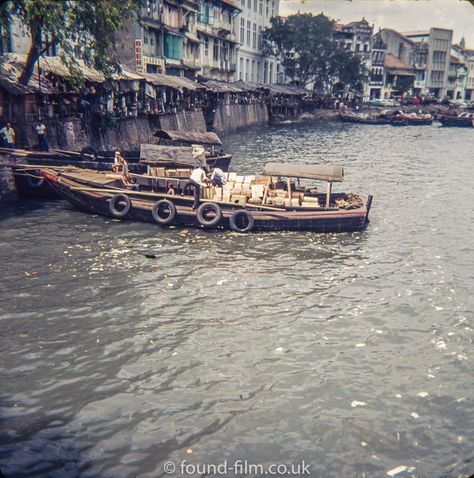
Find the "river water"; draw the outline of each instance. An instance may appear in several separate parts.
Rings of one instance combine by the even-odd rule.
[[[474,129],[374,126],[333,123],[317,123],[256,129],[228,136],[224,144],[234,155],[233,169],[245,173],[259,172],[266,161],[344,164],[347,181],[335,189],[375,195],[368,230],[349,234],[275,233],[240,235],[229,232],[159,228],[149,224],[119,222],[78,212],[65,202],[26,201],[0,214],[0,468],[6,477],[159,477],[176,468],[166,476],[219,476],[227,465],[227,476],[261,476],[272,465],[293,465],[285,476],[340,477],[429,477],[466,477],[474,473],[474,378],[473,374],[474,198]],[[201,465],[221,465],[218,471]]]

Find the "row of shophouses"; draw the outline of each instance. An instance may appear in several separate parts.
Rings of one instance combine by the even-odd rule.
[[[185,77],[192,80],[199,79],[230,81],[240,80],[257,83],[277,83],[279,71],[279,64],[275,58],[264,55],[262,41],[262,31],[270,25],[270,18],[279,14],[279,0],[142,0],[140,15],[140,21],[129,21],[116,36],[115,54],[119,63],[139,73],[158,73]],[[0,54],[10,53],[25,54],[29,47],[29,42],[19,24],[12,24],[10,32],[4,32],[0,45]],[[50,55],[58,53],[51,50]]]
[[[271,18],[279,14],[279,0],[143,0],[139,22],[130,22],[117,34],[115,49],[118,62],[139,74],[163,74],[181,77],[194,81],[201,80],[240,81],[263,84],[286,83],[285,74],[277,58],[264,54],[262,32],[269,27]],[[374,34],[374,27],[363,19],[346,24],[335,23],[334,34],[344,47],[361,57],[369,72],[363,94],[365,100],[378,98],[383,99],[407,95],[431,95],[437,98],[449,97],[456,100],[474,100],[474,50],[467,49],[462,39],[459,45],[453,44],[453,31],[435,27],[425,32],[403,33],[385,28]],[[29,42],[20,25],[12,25],[10,31],[0,32],[0,55],[11,52],[25,55],[29,47]],[[53,49],[47,53],[53,56],[57,54]]]
[[[361,57],[369,72],[369,77],[364,87],[364,99],[383,99],[396,98],[408,95],[413,96],[430,96],[441,99],[447,97],[453,100],[474,100],[474,50],[466,48],[464,38],[457,44],[453,44],[453,30],[439,28],[431,28],[427,31],[401,33],[385,27],[374,34],[373,29],[366,20],[335,25],[335,35],[345,47]]]

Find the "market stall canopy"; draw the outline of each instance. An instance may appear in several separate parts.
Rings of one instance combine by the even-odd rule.
[[[198,89],[204,89],[205,87],[198,83],[188,79],[188,78],[169,75],[165,75],[156,73],[148,73],[146,74],[141,74],[141,76],[145,78],[147,82],[159,86],[167,86],[176,89],[180,89],[185,88],[189,90],[194,91]]]
[[[144,80],[144,79],[143,75],[141,75],[124,66],[120,66],[120,72],[113,75],[114,80],[122,80],[137,81]]]
[[[241,80],[232,83],[233,86],[238,88],[242,90],[243,91],[258,91],[265,87],[265,85],[248,82],[245,82]]]
[[[332,165],[309,165],[286,163],[266,163],[263,174],[267,176],[279,176],[311,179],[334,182],[342,182],[344,177],[344,169],[342,166]]]
[[[233,83],[225,82],[214,80],[209,80],[201,84],[207,89],[213,92],[220,93],[240,93],[244,90],[237,86]]]
[[[67,67],[61,61],[59,57],[42,57],[35,66],[32,76],[27,86],[20,84],[19,79],[26,65],[26,55],[12,54],[8,54],[0,57],[0,71],[1,85],[11,93],[16,95],[41,92],[47,94],[53,94],[58,92],[58,88],[51,81],[46,74],[61,78],[70,79],[72,76]],[[79,69],[83,75],[85,80],[91,83],[104,83],[105,77],[98,72],[87,67],[82,60],[78,60]],[[41,77],[38,68],[38,63],[41,70]]]
[[[217,134],[213,132],[188,132],[180,131],[166,130],[160,129],[162,130],[157,130],[154,134],[154,136],[164,139],[167,139],[173,141],[191,144],[199,144],[218,145],[222,145],[221,141]]]
[[[299,96],[308,95],[312,93],[308,90],[294,85],[292,85],[267,84],[269,85],[264,85],[264,87],[273,93],[277,94],[281,94],[295,96]]]

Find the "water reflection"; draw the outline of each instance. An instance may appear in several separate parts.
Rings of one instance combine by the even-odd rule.
[[[346,182],[339,188],[376,196],[368,230],[355,234],[271,233],[245,235],[189,229],[162,230],[152,225],[113,221],[80,213],[64,203],[23,203],[17,209],[0,212],[0,321],[0,370],[1,390],[0,467],[6,476],[97,477],[162,476],[165,460],[213,463],[242,459],[252,463],[311,463],[312,476],[381,476],[399,464],[415,468],[404,476],[466,476],[472,472],[471,371],[473,274],[469,259],[473,253],[471,132],[466,129],[370,127],[333,123],[257,129],[225,138],[226,148],[235,153],[234,168],[248,174],[261,169],[266,161],[336,162],[346,165]]]

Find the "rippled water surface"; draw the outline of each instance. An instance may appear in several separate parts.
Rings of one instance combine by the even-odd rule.
[[[399,466],[397,477],[467,477],[474,472],[473,339],[474,233],[474,130],[427,127],[368,126],[332,123],[263,128],[227,136],[226,148],[234,154],[233,169],[244,173],[260,171],[266,161],[335,162],[346,166],[346,182],[335,189],[375,195],[369,228],[363,233],[324,235],[312,233],[275,233],[240,235],[228,232],[159,228],[149,224],[119,222],[78,212],[65,202],[25,202],[0,213],[0,468],[6,477],[164,477],[164,463],[174,462],[179,476],[181,463],[231,465],[237,460],[264,465],[309,463],[312,477],[380,477]],[[228,472],[228,476],[245,476],[240,469]]]

